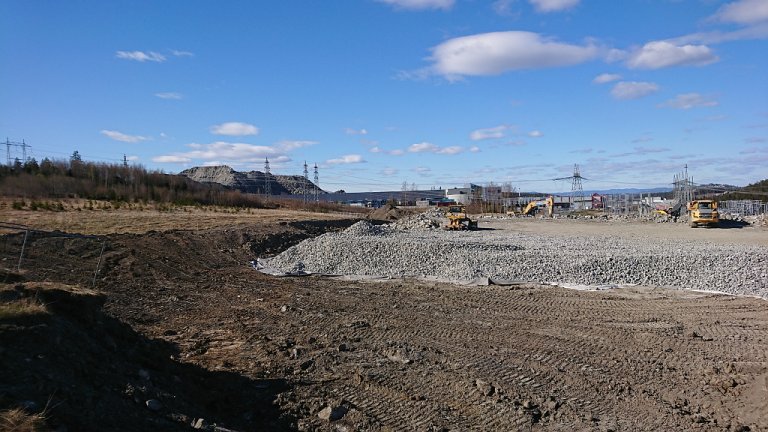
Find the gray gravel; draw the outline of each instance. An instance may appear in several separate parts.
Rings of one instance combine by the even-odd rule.
[[[464,283],[482,277],[495,280],[592,285],[610,285],[633,284],[718,291],[734,294],[753,295],[768,298],[768,248],[757,246],[678,242],[672,247],[654,242],[610,236],[592,237],[563,237],[495,231],[452,232],[429,228],[402,229],[409,224],[374,226],[367,222],[359,222],[343,232],[326,234],[300,243],[266,262],[269,267],[282,272],[304,271],[314,273],[361,276],[434,278]]]

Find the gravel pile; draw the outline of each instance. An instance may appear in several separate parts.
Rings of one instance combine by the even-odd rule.
[[[421,213],[404,218],[398,220],[392,224],[392,227],[397,230],[427,230],[436,229],[441,227],[441,222],[446,220],[444,213],[437,211],[428,211],[430,212]]]
[[[399,229],[393,225],[376,226],[366,222],[359,222],[343,232],[326,234],[300,243],[268,261],[266,265],[280,271],[289,272],[299,269],[314,273],[366,276],[435,278],[465,283],[484,276],[496,280],[593,285],[634,284],[719,291],[735,294],[757,295],[768,299],[768,248],[756,246],[677,242],[673,246],[612,236],[592,237],[562,237],[500,231],[453,232],[438,230]]]

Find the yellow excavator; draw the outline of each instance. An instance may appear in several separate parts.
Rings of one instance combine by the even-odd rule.
[[[444,229],[449,230],[476,230],[478,226],[476,221],[470,219],[467,214],[465,205],[450,205],[445,215],[448,220],[448,224],[444,226]]]
[[[719,223],[719,214],[717,208],[717,202],[713,200],[695,200],[688,203],[687,208],[689,215],[689,222],[691,227],[695,227],[701,224],[711,226],[717,226]]]
[[[554,205],[554,200],[553,196],[549,196],[544,200],[531,201],[522,211],[521,214],[524,215],[535,215],[535,214],[539,207],[546,206],[547,210],[547,215],[552,218]]]

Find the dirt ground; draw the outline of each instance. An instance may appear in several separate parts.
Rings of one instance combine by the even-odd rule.
[[[0,410],[22,405],[32,411],[45,409],[52,430],[188,430],[194,425],[206,430],[437,430],[680,430],[727,431],[768,430],[768,301],[648,287],[586,292],[536,285],[469,287],[401,280],[373,284],[315,277],[275,278],[252,270],[249,260],[275,253],[307,237],[347,226],[355,221],[296,213],[273,218],[253,216],[259,223],[215,224],[189,229],[190,220],[163,214],[164,230],[141,233],[140,229],[111,230],[95,284],[91,287],[102,241],[31,236],[20,273],[15,269],[22,240],[21,234],[3,236],[0,255],[6,269],[0,296]],[[655,242],[701,235],[709,241],[767,244],[765,229],[695,229],[669,224],[609,224],[596,222],[521,220],[510,228],[562,235],[592,233],[631,235]]]

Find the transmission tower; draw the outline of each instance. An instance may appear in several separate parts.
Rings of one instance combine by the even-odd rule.
[[[319,173],[317,164],[315,162],[314,167],[314,186],[315,184],[314,194],[315,202],[319,202]]]
[[[693,186],[693,178],[688,175],[687,163],[683,172],[674,175],[673,180],[674,199],[681,204],[686,204],[694,199]]]
[[[584,196],[583,191],[582,180],[589,180],[581,176],[578,164],[574,164],[574,172],[572,176],[553,179],[556,180],[571,180],[572,184],[571,197],[578,197],[576,207],[581,208],[584,204]]]
[[[15,142],[11,141],[7,138],[6,138],[7,162],[8,166],[12,166],[13,162],[11,155],[11,147],[18,148],[22,148],[22,163],[27,163],[27,154],[26,152],[27,148],[32,146],[27,145],[23,139],[22,142]]]
[[[584,197],[582,183],[582,177],[581,177],[578,164],[574,164],[574,172],[572,182],[572,192],[571,190],[572,195],[576,195],[580,204],[578,206],[580,209],[584,204]]]
[[[308,167],[307,163],[305,160],[303,167],[303,172],[304,180],[302,188],[303,201],[306,203],[308,199],[308,181],[309,183]]]
[[[272,194],[271,189],[270,172],[270,168],[268,158],[265,158],[264,172],[265,180],[264,193],[268,196]]]

